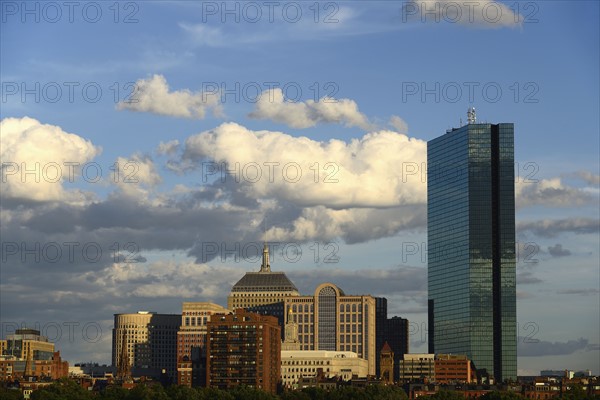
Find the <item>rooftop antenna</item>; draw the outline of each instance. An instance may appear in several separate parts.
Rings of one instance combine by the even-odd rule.
[[[469,107],[467,111],[467,116],[468,124],[472,124],[476,123],[476,112],[474,107]]]

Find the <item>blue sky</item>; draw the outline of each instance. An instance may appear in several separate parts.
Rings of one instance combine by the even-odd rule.
[[[426,352],[426,231],[425,142],[466,121],[466,108],[475,105],[479,122],[514,122],[517,196],[519,374],[532,374],[548,368],[600,371],[599,270],[599,4],[593,1],[495,2],[473,1],[471,10],[461,2],[280,2],[272,7],[264,2],[76,2],[73,9],[57,2],[2,2],[1,49],[2,227],[1,307],[2,335],[17,323],[45,327],[69,361],[110,362],[112,314],[146,309],[177,314],[183,300],[224,302],[230,287],[244,272],[259,268],[252,249],[265,238],[282,244],[273,249],[273,269],[286,271],[302,292],[310,294],[321,281],[332,281],[348,292],[388,296],[390,313],[411,320],[411,352]],[[214,169],[225,162],[238,176]],[[21,170],[35,170],[38,161],[40,179]],[[77,243],[71,259],[67,243]],[[241,257],[224,257],[240,249]],[[101,257],[83,251],[102,250]]]

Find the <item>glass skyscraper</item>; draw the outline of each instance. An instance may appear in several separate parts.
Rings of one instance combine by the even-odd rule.
[[[466,354],[475,364],[476,369],[485,369],[499,381],[517,378],[516,348],[516,272],[514,166],[514,127],[512,123],[491,124],[475,122],[450,130],[444,135],[428,142],[427,152],[428,170],[428,283],[429,353]]]

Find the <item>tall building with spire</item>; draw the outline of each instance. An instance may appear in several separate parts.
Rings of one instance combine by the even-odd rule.
[[[284,272],[273,272],[271,269],[268,244],[264,243],[262,261],[259,272],[248,272],[233,286],[227,301],[227,309],[232,310],[243,308],[249,311],[257,312],[274,316],[278,318],[280,326],[284,326],[285,314],[283,306],[285,299],[301,295],[297,288],[288,278]]]
[[[499,381],[516,379],[517,375],[515,213],[514,162],[514,128],[512,123],[489,124],[476,122],[474,109],[469,109],[468,124],[459,128],[450,130],[444,135],[427,143],[428,179],[428,273],[429,353],[463,354],[473,361],[477,369],[485,369]]]

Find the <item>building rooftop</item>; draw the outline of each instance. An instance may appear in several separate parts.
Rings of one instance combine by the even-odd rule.
[[[265,243],[263,251],[263,258],[261,268],[259,272],[247,272],[232,288],[231,292],[274,291],[279,292],[283,292],[287,291],[292,292],[298,292],[297,288],[287,277],[284,272],[272,272],[270,268],[268,247],[266,243]]]
[[[283,272],[247,272],[232,288],[232,292],[261,291],[298,291],[296,287]]]

